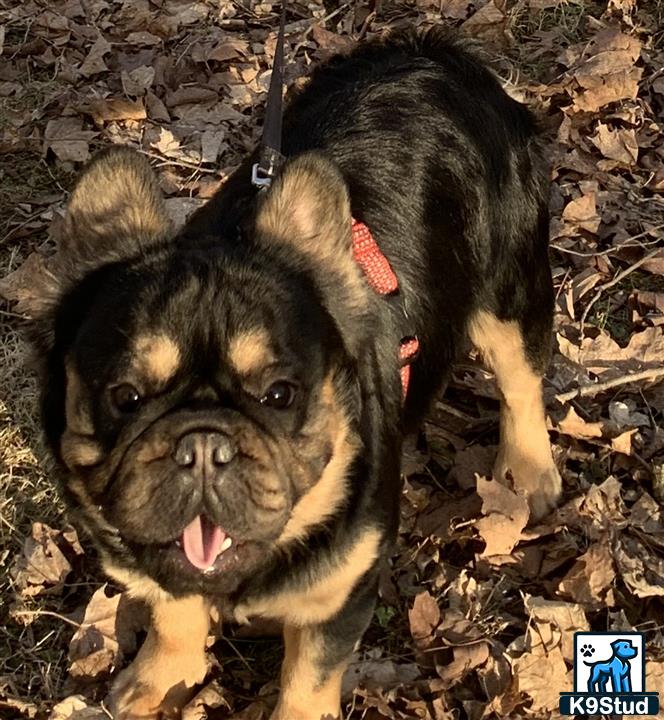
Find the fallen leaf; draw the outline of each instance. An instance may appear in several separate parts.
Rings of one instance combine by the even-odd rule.
[[[615,598],[612,587],[615,580],[615,572],[613,558],[607,539],[592,544],[585,553],[578,558],[572,567],[559,584],[559,591],[563,597],[567,597],[583,606],[587,611],[597,610],[615,605]]]
[[[620,539],[615,552],[616,563],[623,580],[630,591],[638,598],[659,597],[664,596],[664,558],[635,538],[624,536]]]
[[[83,620],[69,643],[70,674],[74,677],[93,678],[110,672],[116,667],[121,666],[125,657],[136,650],[136,632],[144,627],[147,619],[138,603],[130,601],[126,594],[118,593],[110,597],[105,593],[108,586],[104,585],[95,592],[88,603]]]
[[[591,142],[598,148],[604,157],[617,161],[628,166],[632,165],[637,162],[638,154],[638,145],[634,129],[622,128],[611,129],[606,123],[598,123],[596,133],[590,137]]]
[[[86,78],[99,73],[107,72],[108,68],[104,60],[104,56],[110,52],[112,46],[105,38],[100,35],[94,43],[80,68],[81,74]]]
[[[580,229],[594,234],[598,230],[601,220],[597,213],[596,196],[595,192],[588,192],[575,199],[571,200],[565,207],[562,214],[563,219],[572,225],[575,230]]]
[[[65,699],[54,706],[49,716],[49,720],[109,720],[109,714],[100,707],[95,705],[91,705],[88,700],[81,695],[73,695]]]
[[[580,417],[573,406],[569,406],[566,414],[564,418],[553,425],[554,429],[568,436],[581,439],[594,438],[600,438],[603,436],[604,426],[602,422],[589,422]]]
[[[425,591],[420,593],[416,596],[412,607],[408,612],[411,634],[417,647],[421,649],[428,647],[431,643],[433,638],[433,634],[440,621],[440,612],[438,604],[433,596],[429,593]]]
[[[513,674],[517,682],[518,691],[532,698],[532,710],[557,711],[561,689],[568,687],[567,680],[568,671],[559,645],[547,646],[543,643],[539,635],[534,629],[530,628],[525,640],[510,646],[510,650],[516,657],[512,656],[511,662]]]
[[[83,130],[81,117],[66,117],[58,119],[49,120],[44,133],[44,153],[50,148],[61,161],[84,162],[90,158],[89,142],[99,134],[95,132]]]
[[[125,42],[133,45],[144,46],[152,46],[162,44],[162,38],[147,31],[136,31],[128,34],[125,39]]]
[[[54,262],[43,258],[38,252],[33,252],[27,258],[17,269],[0,280],[0,296],[9,301],[16,303],[15,312],[33,317],[43,310],[53,292],[54,280],[52,273]]]
[[[127,96],[142,97],[152,86],[155,76],[155,71],[154,67],[146,66],[141,66],[129,72],[123,70],[121,74],[121,79],[123,90]]]
[[[529,516],[529,510],[526,498],[515,493],[496,481],[477,477],[477,493],[483,500],[482,513],[486,516],[478,520],[476,524],[479,533],[485,542],[485,547],[481,557],[509,555],[521,538],[521,534],[527,523]]]
[[[545,622],[555,626],[561,632],[561,646],[564,659],[571,664],[574,658],[574,632],[591,630],[584,609],[580,604],[556,600],[548,600],[542,597],[526,595],[524,601],[524,605],[532,620],[540,624]]]
[[[224,697],[225,693],[218,681],[214,680],[205,685],[183,709],[182,712],[181,720],[207,720],[209,709],[215,710],[221,708],[228,710],[232,709]]]
[[[67,546],[67,542],[61,531],[52,528],[42,523],[37,522],[33,524],[30,536],[26,538],[21,555],[15,560],[12,570],[15,585],[22,596],[29,597],[44,593],[52,594],[61,592],[64,586],[64,581],[72,569],[70,564],[59,545]]]
[[[354,690],[359,686],[366,688],[379,688],[385,690],[416,681],[421,675],[421,669],[414,663],[398,663],[388,659],[374,659],[370,658],[351,662],[344,675],[342,682],[342,698],[346,700],[350,699]]]
[[[147,118],[147,114],[143,103],[139,100],[133,101],[121,98],[107,98],[93,101],[87,106],[86,110],[92,117],[98,123],[121,120],[142,120]]]

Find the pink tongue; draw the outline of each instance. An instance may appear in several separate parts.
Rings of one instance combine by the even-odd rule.
[[[205,516],[199,515],[183,530],[182,543],[185,555],[192,565],[199,569],[204,570],[212,566],[219,554],[226,536],[221,528],[212,524]]]

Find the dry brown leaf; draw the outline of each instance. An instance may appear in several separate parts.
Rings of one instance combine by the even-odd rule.
[[[342,686],[342,698],[346,700],[350,699],[354,690],[360,686],[367,688],[379,688],[385,690],[416,681],[421,675],[421,669],[414,663],[397,663],[387,658],[372,659],[371,655],[376,655],[378,651],[370,651],[367,659],[351,662],[344,675]]]
[[[201,162],[215,164],[222,148],[223,141],[226,134],[224,130],[205,130],[201,135],[200,141],[201,143]]]
[[[573,566],[560,583],[559,591],[563,597],[568,597],[590,611],[615,606],[615,598],[612,586],[615,579],[614,563],[608,540],[605,538],[592,544],[584,554],[578,558]]]
[[[557,422],[553,426],[555,430],[568,436],[581,439],[594,438],[602,438],[605,425],[601,422],[589,422],[580,417],[572,405],[567,408],[567,413],[563,419]]]
[[[644,262],[641,267],[648,272],[664,276],[664,249],[661,252]]]
[[[82,119],[77,117],[66,117],[58,119],[49,120],[44,135],[43,149],[44,153],[50,148],[61,161],[84,162],[90,158],[89,142],[99,134],[95,132],[83,130]]]
[[[510,651],[513,675],[517,683],[518,691],[526,695],[532,699],[532,710],[556,711],[558,707],[561,689],[567,687],[568,671],[559,645],[545,645],[542,641],[540,633],[530,627],[526,640],[522,639],[510,646]]]
[[[85,110],[98,123],[121,120],[142,120],[147,118],[147,114],[143,102],[139,100],[133,101],[122,98],[107,98],[93,101]]]
[[[110,714],[97,705],[89,704],[89,701],[81,695],[74,695],[66,698],[54,706],[49,716],[49,720],[109,720]]]
[[[53,281],[51,272],[54,262],[43,258],[38,252],[33,252],[28,257],[16,270],[0,280],[0,296],[9,301],[16,302],[15,311],[30,316],[34,316],[42,309],[44,301],[50,297]]]
[[[638,154],[638,145],[634,129],[622,128],[611,129],[606,123],[598,122],[596,133],[590,137],[591,142],[599,149],[603,156],[609,159],[614,160],[629,166],[637,162]]]
[[[507,17],[499,0],[489,0],[466,20],[462,25],[463,31],[474,37],[479,37],[485,40],[492,40],[499,43],[506,43],[505,26]]]
[[[579,91],[574,98],[574,109],[586,112],[595,112],[610,103],[628,99],[636,99],[638,92],[638,88],[642,73],[641,68],[634,68],[627,71],[623,71],[607,76],[584,76],[584,89]]]
[[[124,94],[135,97],[142,97],[152,86],[155,76],[155,69],[151,66],[143,65],[128,72],[124,69],[121,73],[121,80]]]
[[[132,45],[145,46],[152,46],[162,44],[162,38],[147,31],[136,31],[128,34],[125,39],[125,42]]]
[[[581,229],[593,234],[597,233],[601,220],[597,212],[595,192],[591,191],[584,194],[577,198],[570,201],[565,207],[562,214],[563,220],[570,225],[573,230],[577,230]]]
[[[615,557],[618,569],[627,587],[637,598],[660,597],[664,596],[664,559],[660,554],[635,538],[623,536],[619,541],[615,551]]]
[[[312,28],[312,34],[314,41],[319,45],[319,54],[322,60],[337,54],[346,54],[353,48],[355,44],[351,37],[338,34],[327,30],[319,24],[315,24]]]
[[[542,597],[537,597],[526,595],[524,605],[532,620],[538,624],[549,623],[558,629],[561,634],[561,648],[564,659],[571,664],[574,657],[574,632],[591,630],[583,608],[580,604],[556,600],[548,600]]]
[[[83,76],[87,78],[93,75],[109,71],[103,57],[111,51],[111,44],[104,38],[100,35],[91,47],[89,52],[81,66],[80,71]]]
[[[124,657],[136,650],[136,632],[146,624],[147,619],[142,607],[135,602],[130,601],[125,593],[118,593],[110,597],[106,593],[106,584],[95,592],[87,605],[83,620],[71,640],[69,648],[70,673],[73,677],[86,678],[95,678],[111,671],[122,664]]]
[[[208,716],[208,710],[213,709],[224,708],[231,711],[231,707],[225,699],[224,694],[224,690],[217,680],[213,680],[202,688],[187,705],[183,708],[181,720],[207,720]]]
[[[614,377],[628,370],[640,370],[651,366],[660,367],[664,361],[664,328],[652,327],[632,335],[626,348],[622,348],[605,331],[600,331],[595,338],[585,337],[579,347],[560,334],[557,336],[560,354],[594,374],[609,377]]]
[[[60,530],[53,529],[42,523],[34,523],[32,527],[31,536],[26,538],[21,555],[17,557],[12,568],[12,574],[16,588],[22,596],[29,597],[44,593],[52,594],[61,592],[64,586],[64,582],[71,569],[71,565],[60,547],[68,548],[73,554],[77,554],[77,548],[68,543],[67,539]]]
[[[529,510],[526,498],[513,492],[496,481],[478,477],[477,482],[477,493],[483,500],[482,513],[486,516],[477,521],[476,526],[479,533],[486,543],[482,557],[509,555],[521,538],[523,530],[528,522]]]
[[[610,476],[599,485],[592,485],[579,505],[579,514],[592,520],[595,526],[603,531],[624,525],[626,521],[626,509],[621,496],[622,486],[615,476]]]
[[[436,663],[436,670],[442,683],[443,688],[450,687],[462,681],[471,671],[484,665],[489,659],[491,655],[490,643],[485,640],[480,641],[474,641],[465,645],[457,645],[452,648],[453,659],[443,665]]]
[[[425,591],[420,593],[416,596],[412,607],[408,612],[411,635],[415,641],[416,645],[420,650],[430,646],[433,639],[434,632],[440,621],[440,610],[437,602],[431,594]]]
[[[664,698],[664,660],[657,661],[652,659],[648,659],[645,664],[646,676],[645,683],[645,687],[648,692],[658,692],[660,699]]]

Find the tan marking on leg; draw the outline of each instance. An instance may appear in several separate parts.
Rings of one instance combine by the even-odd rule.
[[[179,599],[159,599],[152,604],[152,623],[145,641],[133,663],[118,676],[111,691],[110,704],[115,720],[132,720],[136,718],[154,720],[164,717],[171,718],[179,717],[179,711],[190,698],[196,685],[204,680],[207,670],[205,646],[209,628],[210,602],[199,596],[191,596]]]
[[[241,333],[232,339],[228,352],[229,360],[239,375],[244,376],[257,372],[275,361],[276,357],[271,346],[270,335],[266,329],[262,328]]]
[[[158,385],[164,385],[170,381],[179,368],[181,357],[180,350],[174,340],[164,333],[143,335],[137,338],[134,344],[135,359],[133,364],[139,373],[146,375],[148,380]]]
[[[286,624],[284,631],[285,655],[281,675],[281,693],[271,720],[338,720],[341,716],[341,686],[343,674],[347,666],[346,662],[326,673],[321,673],[320,662],[324,649],[320,631],[315,627],[300,627]]]
[[[494,470],[494,478],[504,483],[507,476],[511,476],[515,489],[527,495],[531,509],[531,517],[539,519],[555,506],[561,492],[561,480],[552,457],[542,398],[541,376],[533,370],[527,358],[522,334],[517,321],[501,321],[488,312],[480,311],[472,319],[469,326],[469,334],[489,368],[495,373],[498,386],[502,396],[501,409],[500,446]]]
[[[326,569],[321,568],[317,578],[298,588],[277,593],[268,597],[260,598],[238,605],[234,612],[237,621],[246,622],[250,616],[257,615],[279,619],[295,625],[303,625],[324,622],[340,611],[356,584],[373,564],[378,556],[381,534],[374,527],[362,532],[358,539],[344,555],[339,557]]]

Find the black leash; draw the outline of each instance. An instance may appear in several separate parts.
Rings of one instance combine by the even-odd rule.
[[[253,165],[252,172],[252,184],[259,189],[268,188],[277,174],[284,158],[281,152],[282,128],[282,109],[284,50],[285,6],[286,0],[282,1],[280,24],[266,106],[263,132],[260,146],[258,162]]]

